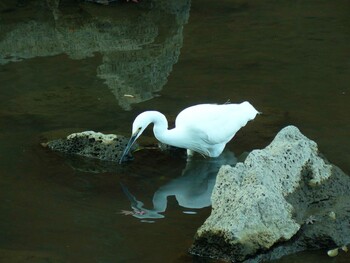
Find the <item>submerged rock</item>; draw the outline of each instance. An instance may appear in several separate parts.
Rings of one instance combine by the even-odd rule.
[[[107,134],[91,131],[86,131],[79,133],[74,133],[70,135],[65,139],[61,139],[53,140],[44,145],[55,151],[61,152],[63,153],[77,155],[101,160],[104,161],[118,162],[128,142],[127,138],[121,135]],[[132,147],[132,150],[136,149],[136,145]]]
[[[212,214],[198,230],[190,252],[196,255],[233,261],[246,261],[257,262],[279,258],[285,255],[305,250],[322,248],[333,249],[348,244],[350,240],[350,206],[348,200],[350,192],[350,178],[338,168],[319,155],[317,144],[313,141],[307,138],[294,126],[288,126],[279,132],[271,144],[264,149],[252,151],[243,163],[238,163],[235,167],[223,166],[219,172],[212,196]]]

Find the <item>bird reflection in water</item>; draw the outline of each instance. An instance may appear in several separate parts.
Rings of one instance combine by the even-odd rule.
[[[122,209],[121,214],[127,215],[131,215],[142,220],[142,222],[155,222],[146,219],[157,219],[166,217],[162,214],[167,210],[167,198],[170,196],[174,196],[181,207],[186,208],[183,212],[187,214],[196,214],[195,210],[190,211],[187,209],[199,209],[211,206],[211,195],[216,179],[217,173],[222,165],[229,165],[234,166],[237,162],[235,155],[226,149],[218,158],[209,158],[205,159],[198,155],[188,160],[185,168],[183,171],[181,176],[173,180],[162,186],[154,193],[152,202],[153,204],[153,209],[148,209],[144,208],[144,203],[136,199],[136,198],[128,189],[125,185],[121,184],[123,191],[129,200],[131,205],[131,211]]]

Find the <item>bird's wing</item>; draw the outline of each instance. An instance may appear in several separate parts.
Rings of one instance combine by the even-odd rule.
[[[227,143],[236,133],[241,127],[245,126],[247,122],[255,117],[257,111],[249,104],[252,107],[243,107],[242,104],[225,104],[221,105],[211,104],[201,104],[187,108],[180,112],[176,119],[175,123],[176,127],[185,129],[189,132],[195,133],[198,136],[204,141],[210,144]],[[253,115],[253,110],[255,111]]]

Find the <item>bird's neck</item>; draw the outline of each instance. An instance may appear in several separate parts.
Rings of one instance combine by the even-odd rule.
[[[150,120],[154,123],[153,131],[156,138],[161,142],[169,145],[176,146],[182,141],[178,139],[181,137],[181,136],[178,131],[179,130],[175,129],[168,130],[168,122],[165,116],[161,113],[156,111],[152,111],[150,116]]]

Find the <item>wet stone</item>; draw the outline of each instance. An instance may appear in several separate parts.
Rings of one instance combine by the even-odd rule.
[[[68,136],[64,139],[58,139],[50,141],[45,145],[53,151],[55,151],[67,154],[77,155],[85,157],[90,158],[98,159],[104,161],[118,162],[128,142],[128,138],[120,135],[110,134],[105,134],[97,132],[91,131],[86,131],[79,133],[74,133]],[[131,159],[130,153],[128,156],[125,156],[125,160]],[[137,148],[136,144],[132,147],[131,152]]]
[[[210,216],[198,230],[190,252],[195,255],[237,262],[261,262],[277,259],[283,256],[302,251],[314,249],[325,249],[330,250],[343,247],[350,243],[350,205],[348,199],[350,192],[350,177],[343,172],[336,166],[331,164],[319,153],[317,144],[303,135],[295,126],[288,126],[279,132],[271,144],[264,149],[252,151],[243,163],[239,163],[234,167],[226,165],[222,166],[218,173],[212,196],[212,212]]]

